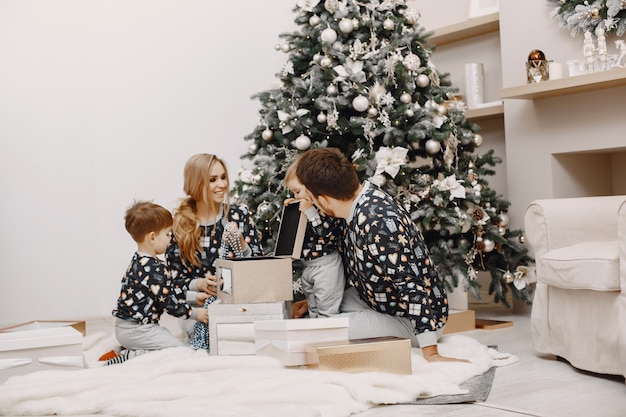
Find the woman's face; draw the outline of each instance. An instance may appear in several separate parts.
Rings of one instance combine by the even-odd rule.
[[[216,204],[222,203],[224,199],[229,186],[228,180],[224,166],[220,163],[216,161],[211,169],[210,174],[208,189],[208,199]]]

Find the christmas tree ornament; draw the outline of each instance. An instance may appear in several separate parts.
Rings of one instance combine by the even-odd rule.
[[[327,121],[327,117],[325,113],[322,112],[317,115],[317,121],[320,123],[325,123]]]
[[[317,15],[312,15],[309,19],[309,24],[313,27],[318,26],[321,20],[319,16]]]
[[[506,213],[500,213],[498,216],[498,218],[500,226],[506,227],[508,226],[510,222],[510,218],[508,214]]]
[[[291,50],[291,46],[287,43],[283,43],[280,47],[282,52],[287,53]]]
[[[412,102],[412,98],[410,94],[407,93],[403,93],[400,97],[400,101],[405,104],[408,104]]]
[[[326,89],[327,94],[332,95],[336,95],[337,93],[337,88],[334,84],[330,84]]]
[[[521,244],[525,244],[526,243],[526,239],[525,235],[520,235],[518,239]]]
[[[483,242],[483,251],[486,252],[490,252],[494,250],[495,248],[495,243],[493,240],[489,239],[484,239]]]
[[[414,25],[418,23],[420,18],[421,18],[421,14],[420,11],[412,7],[408,7],[404,12],[404,16],[406,20],[409,24]]]
[[[385,176],[382,174],[377,174],[370,178],[370,182],[380,187],[382,187],[386,184],[387,180]]]
[[[364,96],[360,95],[356,97],[352,100],[352,105],[355,110],[359,112],[362,112],[368,109],[369,105],[369,100]]]
[[[498,232],[501,236],[505,236],[507,231],[506,227],[501,226],[499,227],[498,228]]]
[[[448,109],[445,105],[441,104],[437,106],[437,112],[438,114],[443,116],[447,114]]]
[[[430,155],[434,155],[440,152],[441,150],[441,145],[438,141],[431,139],[430,139],[425,143],[425,148],[426,152]]]
[[[340,9],[342,5],[340,4],[339,0],[325,0],[324,6],[327,11],[332,14],[333,14],[338,10]]]
[[[507,270],[503,275],[503,279],[506,284],[510,284],[513,283],[515,276],[514,278],[514,274]]]
[[[368,115],[371,117],[376,117],[378,114],[378,109],[374,107],[370,107],[368,110]]]
[[[332,65],[332,59],[327,56],[324,56],[320,61],[320,65],[325,68],[330,68]]]
[[[263,140],[267,141],[271,141],[273,138],[273,132],[271,129],[267,128],[262,132],[262,136]]]
[[[412,53],[411,53],[407,55],[406,55],[403,60],[403,66],[410,71],[416,71],[420,69],[421,65],[421,59],[416,55]]]
[[[248,153],[254,155],[258,152],[258,145],[255,143],[253,143],[249,145],[248,149]]]
[[[322,42],[328,45],[332,44],[333,43],[337,40],[337,33],[331,28],[325,28],[321,33],[320,38]]]
[[[409,117],[413,117],[415,113],[413,109],[407,109],[405,112],[406,116]]]
[[[483,143],[483,138],[481,134],[476,133],[474,137],[473,142],[476,147],[480,147]]]
[[[538,50],[532,50],[529,54],[526,64],[527,80],[528,83],[537,83],[549,80],[548,64],[545,55],[542,51]]]
[[[301,135],[295,140],[294,144],[297,149],[301,151],[305,151],[305,150],[309,149],[310,145],[311,145],[311,141],[309,137],[305,135]]]
[[[342,18],[339,23],[339,28],[342,33],[346,34],[351,33],[354,29],[354,25],[352,20],[347,18]]]
[[[416,79],[416,82],[419,87],[423,88],[427,87],[430,83],[430,79],[427,75],[422,73],[423,74],[419,74]]]
[[[389,19],[386,19],[383,23],[383,28],[386,30],[390,31],[394,29],[395,28],[395,24],[393,20]]]

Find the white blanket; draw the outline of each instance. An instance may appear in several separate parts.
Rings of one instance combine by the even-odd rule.
[[[472,363],[429,363],[424,360],[419,349],[412,349],[413,375],[400,375],[377,372],[355,374],[286,368],[273,358],[258,356],[213,356],[186,348],[174,348],[145,354],[121,364],[103,367],[95,365],[97,356],[110,341],[104,334],[85,337],[88,369],[69,371],[42,371],[10,378],[0,388],[0,415],[76,415],[103,414],[114,416],[153,417],[192,416],[319,417],[341,417],[360,412],[379,404],[391,404],[407,402],[420,398],[446,394],[452,395],[467,393],[458,386],[470,377],[486,372],[490,367],[508,365],[518,361],[515,356],[498,352],[483,345],[468,336],[458,335],[445,336],[440,342],[439,350],[442,355],[469,359]]]

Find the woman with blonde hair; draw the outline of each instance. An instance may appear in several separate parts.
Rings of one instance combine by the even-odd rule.
[[[166,252],[166,262],[172,273],[176,290],[180,292],[186,302],[205,306],[215,301],[217,293],[216,269],[215,263],[218,258],[227,258],[263,255],[263,251],[258,238],[258,232],[250,216],[248,208],[242,205],[230,205],[229,180],[225,163],[213,154],[201,153],[190,157],[184,168],[184,182],[183,189],[186,195],[174,213],[173,238]],[[186,337],[190,340],[192,348],[209,350],[207,332],[208,326],[198,322],[194,327],[185,329]]]

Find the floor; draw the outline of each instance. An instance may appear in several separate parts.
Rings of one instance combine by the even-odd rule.
[[[556,360],[554,356],[541,355],[534,351],[530,335],[530,323],[529,310],[519,312],[482,301],[469,304],[469,308],[475,311],[478,318],[512,321],[513,327],[491,330],[475,330],[464,333],[487,345],[497,345],[500,351],[513,354],[519,358],[518,364],[497,368],[492,389],[486,402],[480,403],[440,405],[398,405],[373,408],[355,417],[386,417],[392,415],[396,417],[414,416],[489,417],[517,417],[521,416],[554,417],[588,416],[599,417],[622,417],[626,415],[626,385],[623,378],[608,376],[595,375],[577,371],[566,363]],[[92,330],[99,325],[93,322]],[[91,324],[87,321],[87,332]]]
[[[411,416],[506,417],[528,416],[551,417],[589,416],[598,417],[622,417],[626,415],[626,385],[623,378],[588,374],[574,369],[566,363],[555,360],[554,356],[540,355],[533,350],[530,334],[530,321],[528,312],[517,314],[500,306],[477,304],[469,304],[469,308],[475,310],[477,318],[509,320],[515,324],[511,327],[493,330],[475,330],[463,333],[473,337],[487,345],[497,345],[500,351],[516,355],[520,360],[517,364],[497,369],[491,393],[485,403],[449,405],[391,406],[368,410],[357,417],[380,417],[390,415],[397,417]]]

